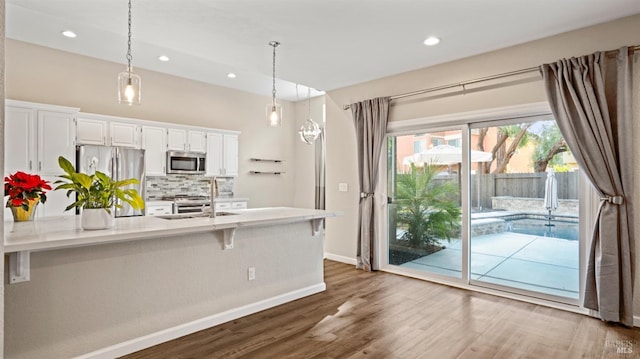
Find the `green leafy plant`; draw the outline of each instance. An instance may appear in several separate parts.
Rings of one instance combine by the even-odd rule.
[[[58,180],[54,183],[59,184],[54,190],[67,190],[66,196],[69,197],[73,194],[77,194],[76,201],[65,208],[65,211],[75,208],[92,209],[104,208],[109,214],[112,208],[123,208],[116,200],[118,199],[129,204],[135,209],[140,209],[144,208],[144,201],[136,190],[130,188],[126,189],[122,188],[130,185],[140,183],[137,179],[133,178],[117,181],[115,181],[105,174],[99,171],[92,175],[88,175],[83,173],[77,173],[73,165],[65,158],[61,156],[58,159],[59,166],[66,174],[59,177],[65,180]]]
[[[413,248],[428,248],[439,244],[438,239],[449,239],[459,232],[461,211],[457,199],[459,192],[455,182],[439,182],[435,180],[438,173],[438,166],[429,165],[419,168],[412,164],[410,173],[397,175],[397,191],[396,198],[398,206],[398,213],[397,218],[398,224],[406,226],[406,230],[402,238],[408,241],[409,246]]]

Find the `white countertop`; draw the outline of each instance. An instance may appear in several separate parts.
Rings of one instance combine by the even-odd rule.
[[[41,218],[28,222],[17,222],[5,221],[4,226],[4,253],[46,250],[101,244],[175,235],[183,235],[189,233],[237,228],[277,223],[296,222],[338,216],[343,213],[319,210],[282,207],[271,207],[229,211],[238,215],[219,216],[215,218],[206,217],[170,220],[149,216],[115,218],[113,227],[105,230],[82,230],[80,223],[80,216],[66,216]]]
[[[249,200],[249,198],[239,197],[216,197],[214,201],[218,203],[223,202],[248,202]]]
[[[166,200],[148,200],[146,201],[145,202],[145,206],[152,206],[167,205],[171,205],[175,202],[174,201]]]

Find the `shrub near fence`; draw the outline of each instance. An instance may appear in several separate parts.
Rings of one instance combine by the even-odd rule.
[[[485,209],[492,209],[492,198],[499,197],[540,198],[544,198],[545,189],[546,173],[507,173],[505,174],[473,174],[470,181],[471,191],[471,207],[476,209],[480,208]],[[564,172],[556,173],[556,177],[558,184],[558,199],[578,200],[578,187],[579,171],[573,172]],[[459,178],[455,175],[440,176],[436,181],[451,181],[458,182]]]

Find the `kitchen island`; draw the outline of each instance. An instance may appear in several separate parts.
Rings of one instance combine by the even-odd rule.
[[[5,355],[12,358],[31,357],[115,357],[325,290],[323,271],[322,221],[340,213],[294,208],[263,208],[237,211],[233,214],[215,217],[177,218],[138,217],[116,218],[114,228],[97,231],[82,231],[78,217],[55,217],[20,223],[5,222],[5,251],[11,259],[5,289]]]

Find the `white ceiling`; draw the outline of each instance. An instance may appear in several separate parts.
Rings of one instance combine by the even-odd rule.
[[[190,0],[133,0],[133,66],[161,72],[263,95],[271,95],[272,48],[268,44],[272,39],[282,43],[277,52],[276,70],[278,98],[297,100],[295,82],[322,91],[335,89],[391,75],[471,56],[634,14],[640,13],[640,0]],[[6,0],[6,35],[10,38],[125,64],[127,24],[127,0]],[[429,34],[440,37],[443,41],[433,48],[421,44]],[[77,33],[77,39],[65,38],[59,33],[68,29]],[[301,85],[298,98],[305,99],[307,87]],[[165,63],[156,59],[163,54],[172,59]],[[237,79],[227,79],[227,72],[237,73]]]

